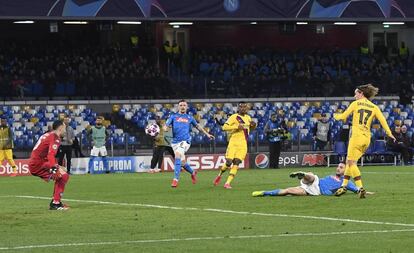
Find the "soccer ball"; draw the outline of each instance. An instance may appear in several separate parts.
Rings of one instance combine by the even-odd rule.
[[[160,131],[160,127],[156,124],[154,123],[150,123],[152,124],[148,124],[145,129],[145,133],[150,136],[153,137],[154,137],[158,135]]]

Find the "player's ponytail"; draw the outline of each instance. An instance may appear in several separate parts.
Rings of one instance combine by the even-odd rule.
[[[365,85],[361,85],[357,87],[358,90],[363,93],[363,94],[366,98],[370,100],[378,94],[379,90],[380,89],[376,87],[371,84],[367,84]]]

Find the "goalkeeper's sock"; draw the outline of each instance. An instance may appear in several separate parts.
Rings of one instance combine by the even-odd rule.
[[[179,180],[180,175],[181,171],[181,159],[175,159],[174,168],[174,178],[177,180]]]
[[[263,195],[266,196],[277,196],[279,194],[280,190],[281,189],[274,189],[276,190],[269,191],[265,191]]]
[[[54,203],[61,202],[61,198],[64,192],[65,186],[69,179],[69,174],[65,173],[60,178],[55,181],[53,199]]]
[[[230,171],[228,178],[226,182],[226,184],[229,184],[230,185],[237,173],[238,169],[238,165],[233,165],[233,166]]]
[[[183,166],[184,169],[191,174],[195,173],[194,172],[194,171],[188,163],[185,163]]]

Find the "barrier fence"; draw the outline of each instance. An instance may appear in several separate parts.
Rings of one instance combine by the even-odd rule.
[[[91,162],[89,157],[79,158],[72,158],[72,164],[71,173],[77,175],[87,174],[120,173],[140,173],[149,171],[152,156],[148,155],[140,155],[136,156],[129,156],[107,157],[107,164],[100,157],[96,158]],[[279,161],[279,168],[310,167],[329,167],[345,161],[345,154],[340,155],[330,152],[321,153],[309,152],[282,152]],[[224,154],[192,154],[187,156],[187,161],[192,168],[199,170],[218,170],[225,162]],[[268,169],[270,161],[268,152],[261,152],[259,153],[249,153],[240,166],[241,169]],[[397,165],[398,160],[396,155],[386,154],[375,154],[373,155],[365,155],[360,162],[360,166],[369,165],[383,165],[390,164]],[[18,170],[18,176],[26,176],[30,175],[28,163],[30,159],[15,159]],[[163,172],[169,172],[174,170],[174,160],[169,156],[165,156],[161,168]],[[9,176],[12,172],[12,168],[8,162],[3,162],[0,167],[0,176]]]

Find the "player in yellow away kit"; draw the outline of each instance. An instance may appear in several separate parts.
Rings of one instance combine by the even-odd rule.
[[[357,166],[357,162],[365,152],[370,145],[371,133],[371,124],[374,118],[378,119],[381,125],[385,130],[387,135],[395,141],[395,137],[393,136],[384,116],[378,107],[370,101],[378,92],[379,89],[370,84],[358,86],[356,89],[354,97],[357,101],[352,102],[343,114],[334,114],[334,118],[337,120],[341,120],[345,121],[353,113],[351,135],[348,146],[346,166],[344,174],[344,179],[341,187],[335,192],[335,196],[340,196],[346,193],[346,187],[351,177],[355,180],[355,185],[359,188],[358,195],[361,198],[365,198],[366,191],[363,187],[360,170]]]
[[[10,176],[13,177],[17,176],[17,167],[13,159],[13,153],[12,149],[14,148],[13,139],[13,133],[11,129],[8,125],[7,120],[4,118],[1,119],[0,130],[0,165],[5,159],[9,163],[13,170]]]
[[[239,166],[245,158],[247,153],[248,145],[248,138],[250,130],[256,129],[256,123],[252,121],[251,117],[247,114],[248,108],[247,104],[244,102],[240,102],[238,105],[238,113],[231,115],[222,127],[222,129],[228,133],[230,137],[225,157],[227,162],[222,166],[218,175],[213,182],[215,186],[218,185],[221,179],[222,175],[227,169],[231,168],[228,178],[225,184],[224,183],[224,188],[231,189],[231,183],[237,173]]]

